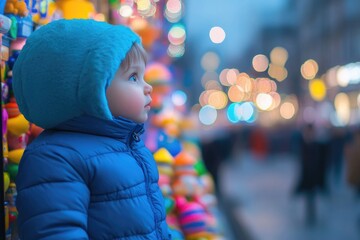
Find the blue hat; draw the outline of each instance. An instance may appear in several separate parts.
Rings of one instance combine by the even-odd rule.
[[[140,44],[140,38],[127,27],[89,20],[75,20],[59,20],[48,24],[33,32],[26,42],[14,66],[13,73],[13,88],[15,97],[21,113],[31,122],[43,128],[51,128],[61,123],[81,115],[89,115],[105,119],[113,119],[106,98],[106,90],[127,53],[135,42]]]

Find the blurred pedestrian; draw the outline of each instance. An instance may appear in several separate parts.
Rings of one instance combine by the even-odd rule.
[[[304,125],[301,138],[299,140],[299,151],[300,169],[298,181],[295,188],[295,193],[298,194],[304,195],[305,199],[305,212],[306,222],[309,226],[315,224],[316,220],[316,195],[318,191],[327,191],[326,182],[326,146],[327,148],[326,142],[321,142],[317,141],[316,136],[315,128],[312,124]]]

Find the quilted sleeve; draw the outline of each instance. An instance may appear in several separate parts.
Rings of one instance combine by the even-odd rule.
[[[50,145],[44,145],[34,149],[26,150],[21,160],[16,181],[18,194],[16,204],[19,213],[18,218],[19,232],[21,240],[34,239],[40,240],[45,239],[49,240],[56,239],[88,239],[87,230],[87,211],[89,203],[89,190],[87,186],[88,172],[87,167],[77,152],[65,147]]]

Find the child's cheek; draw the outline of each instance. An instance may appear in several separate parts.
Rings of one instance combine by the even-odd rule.
[[[142,99],[137,98],[133,97],[130,102],[129,101],[128,107],[131,112],[137,112],[144,108],[144,104],[142,100]]]

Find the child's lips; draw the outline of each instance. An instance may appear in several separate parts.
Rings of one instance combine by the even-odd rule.
[[[149,101],[145,106],[145,108],[151,108],[152,99],[150,97]]]
[[[149,103],[145,105],[145,109],[146,108],[150,109],[151,107],[151,100]]]

